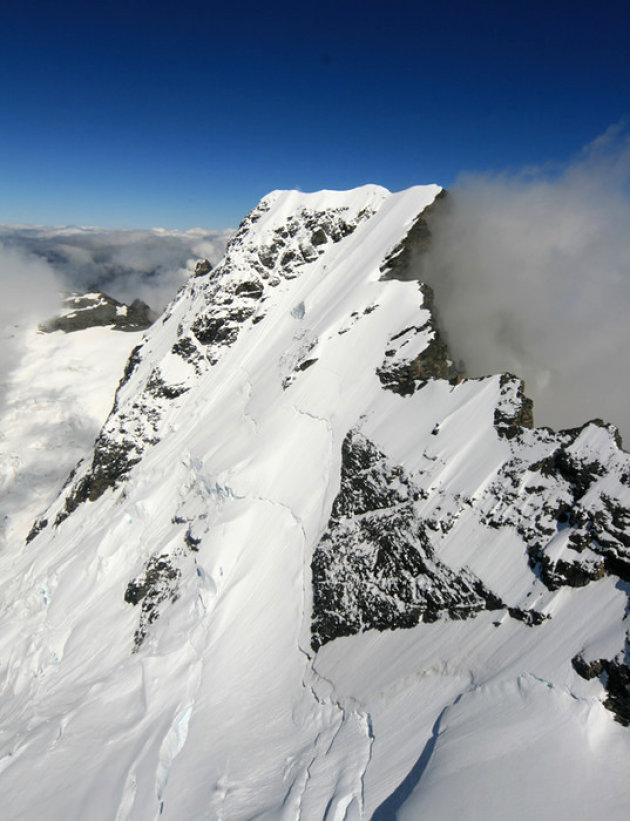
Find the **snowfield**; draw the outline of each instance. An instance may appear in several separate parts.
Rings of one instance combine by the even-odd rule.
[[[624,700],[630,583],[630,459],[604,422],[565,432],[534,429],[519,379],[505,374],[470,380],[453,365],[435,322],[429,290],[394,273],[412,229],[441,191],[438,186],[420,186],[394,194],[376,185],[345,192],[272,192],[246,217],[217,267],[192,278],[145,334],[118,334],[103,328],[30,338],[4,410],[5,543],[0,558],[0,765],[4,815],[13,819],[393,819],[626,819],[630,800],[630,737]],[[79,458],[83,459],[63,489],[64,476]]]

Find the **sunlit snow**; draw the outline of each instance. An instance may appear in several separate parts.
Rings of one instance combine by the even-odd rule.
[[[574,654],[611,658],[624,647],[628,585],[608,574],[582,588],[547,589],[529,566],[524,543],[514,526],[487,527],[480,516],[490,510],[490,490],[516,450],[495,428],[495,408],[516,401],[497,375],[480,380],[431,380],[407,397],[384,389],[377,374],[391,337],[431,319],[416,281],[382,280],[379,266],[441,189],[422,185],[394,195],[375,185],[344,192],[272,192],[256,209],[213,272],[190,280],[142,340],[102,329],[31,339],[11,394],[37,407],[51,389],[60,405],[45,405],[46,419],[7,410],[13,454],[20,460],[39,446],[38,472],[56,443],[51,413],[62,414],[64,459],[87,457],[54,502],[55,482],[44,484],[21,513],[14,502],[0,569],[0,763],[4,812],[13,819],[361,819],[366,818],[513,819],[626,818],[630,794],[630,733],[603,707],[603,686],[580,678],[569,663]],[[430,535],[437,558],[455,571],[465,568],[511,607],[540,611],[543,622],[534,627],[510,617],[506,607],[462,620],[444,617],[406,629],[362,631],[333,640],[313,652],[311,562],[339,491],[342,443],[350,430],[358,430],[423,489],[414,506],[418,521],[443,521],[446,527]],[[134,461],[107,486],[91,485],[89,443],[110,406],[129,350],[142,345],[103,430],[108,443],[124,446]],[[612,440],[608,429],[588,430],[576,447],[602,453]],[[41,532],[26,546],[21,539],[50,500]],[[419,355],[432,336],[429,328],[410,340],[407,355]],[[617,474],[601,479],[607,494],[621,493]],[[545,445],[531,441],[532,462],[546,454]],[[326,238],[309,225],[316,219],[328,225]],[[9,464],[2,475],[16,487]],[[40,363],[50,362],[49,383]]]

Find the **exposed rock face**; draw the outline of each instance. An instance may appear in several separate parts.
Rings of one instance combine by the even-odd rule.
[[[595,420],[580,428],[554,433],[546,429],[527,431],[522,428],[508,428],[514,438],[514,458],[503,467],[482,504],[484,521],[492,527],[514,526],[526,542],[532,568],[551,590],[566,585],[576,587],[583,586],[608,572],[630,581],[630,540],[628,536],[630,493],[624,481],[630,461],[628,455],[618,449],[616,429]],[[602,489],[604,475],[608,478],[607,490]],[[500,415],[499,433],[505,419]],[[615,488],[611,493],[611,478]]]
[[[331,639],[373,628],[382,630],[413,626],[419,623],[435,621],[441,614],[452,619],[466,619],[483,609],[498,610],[506,605],[466,569],[456,574],[436,557],[424,524],[416,514],[415,505],[424,492],[411,481],[402,468],[391,464],[373,444],[356,432],[350,432],[343,441],[342,456],[341,489],[334,501],[328,527],[314,553],[312,564],[314,598],[312,632],[312,647],[316,650]]]
[[[76,483],[72,484],[70,492],[66,495],[64,506],[57,514],[55,520],[55,525],[59,525],[82,503],[88,500],[95,501],[108,489],[116,486],[117,482],[126,477],[133,466],[139,462],[140,456],[134,449],[134,443],[129,441],[117,442],[111,442],[101,433],[95,444],[94,454],[90,468]],[[41,520],[35,526],[40,529]]]
[[[345,213],[345,208],[317,212],[304,209],[295,215],[291,215],[285,224],[276,228],[270,236],[267,243],[259,248],[257,254],[259,263],[270,273],[265,276],[277,273],[286,278],[294,278],[297,274],[297,269],[305,263],[314,261],[324,251],[323,247],[329,242],[335,243],[352,233],[359,223],[370,216],[372,212],[366,209],[350,220]],[[260,217],[255,211],[239,227],[238,237],[247,231],[250,225]],[[265,275],[265,271],[259,268],[261,275]]]
[[[578,655],[571,660],[575,671],[583,678],[587,679],[599,678],[608,694],[604,702],[605,707],[614,713],[616,721],[625,726],[630,726],[630,668],[627,663],[616,660],[601,659],[591,662],[586,662],[582,656]]]
[[[448,207],[447,191],[443,188],[433,202],[418,215],[409,231],[401,242],[393,249],[380,266],[383,279],[420,280],[420,273],[417,263],[421,254],[427,251],[430,246],[431,234],[427,220],[430,216],[438,211]]]
[[[145,640],[149,626],[155,622],[159,616],[161,603],[168,602],[174,603],[179,598],[178,585],[178,580],[181,576],[181,570],[173,565],[168,555],[151,556],[148,562],[143,575],[131,581],[128,586],[123,599],[128,603],[134,605],[140,604],[140,611],[139,624],[134,636],[134,651],[138,650]]]
[[[421,272],[418,260],[430,247],[431,235],[426,219],[437,209],[445,207],[447,194],[444,188],[433,202],[419,214],[403,240],[393,249],[380,266],[382,279],[414,280],[418,281],[423,300],[423,306],[430,314],[425,324],[407,328],[390,338],[384,362],[376,372],[385,387],[403,396],[411,395],[431,378],[452,380],[455,384],[465,376],[462,366],[457,367],[450,357],[444,331],[440,329],[438,312],[434,304],[433,289],[420,281]],[[420,344],[422,348],[414,357],[409,353]],[[409,345],[414,336],[418,337],[415,344]]]
[[[422,306],[429,315],[425,324],[408,327],[390,337],[383,362],[377,370],[377,374],[384,387],[402,396],[408,396],[424,386],[429,379],[447,379],[455,384],[465,376],[458,369],[450,358],[448,348],[440,332],[435,318],[432,288],[421,283]]]
[[[203,259],[198,262],[195,267],[194,276],[204,276],[209,273],[212,269],[212,265],[208,259]]]
[[[335,244],[353,232],[358,224],[370,216],[368,209],[351,218],[343,208],[317,212],[304,209],[288,218],[284,223],[271,229],[264,245],[249,245],[248,240],[250,228],[266,213],[267,207],[263,200],[241,224],[236,235],[228,245],[225,258],[209,275],[206,291],[206,308],[195,320],[190,328],[197,341],[206,348],[206,356],[210,364],[216,364],[221,347],[233,345],[244,322],[258,323],[265,316],[263,308],[265,289],[277,287],[281,281],[296,278],[302,266],[317,259],[322,254],[327,243]]]
[[[136,298],[130,305],[124,304],[101,292],[85,294],[68,294],[63,301],[63,313],[42,323],[39,328],[42,332],[49,333],[60,330],[68,333],[96,326],[111,326],[114,330],[125,331],[137,331],[146,329],[152,325],[157,316],[145,303]]]
[[[512,374],[504,374],[501,378],[501,396],[494,413],[494,425],[499,435],[508,439],[512,438],[521,432],[523,428],[534,428],[533,403],[524,393],[524,383]],[[516,393],[513,392],[516,384]]]

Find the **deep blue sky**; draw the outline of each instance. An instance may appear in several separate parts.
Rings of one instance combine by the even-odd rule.
[[[131,0],[98,4],[83,0],[2,0],[0,7],[0,222],[99,225],[117,227],[224,227],[237,224],[262,195],[275,188],[347,188],[373,181],[395,190],[419,183],[437,182],[449,186],[461,171],[495,171],[565,161],[614,123],[627,120],[630,109],[630,6],[628,0],[459,2],[321,2],[213,3]]]

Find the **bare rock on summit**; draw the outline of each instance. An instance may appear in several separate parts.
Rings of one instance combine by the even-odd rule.
[[[446,189],[442,189],[431,203],[418,214],[407,234],[394,248],[382,263],[380,267],[381,275],[383,280],[394,279],[405,281],[420,279],[420,271],[417,263],[421,255],[429,249],[431,240],[431,233],[426,219],[439,210],[450,207]]]

